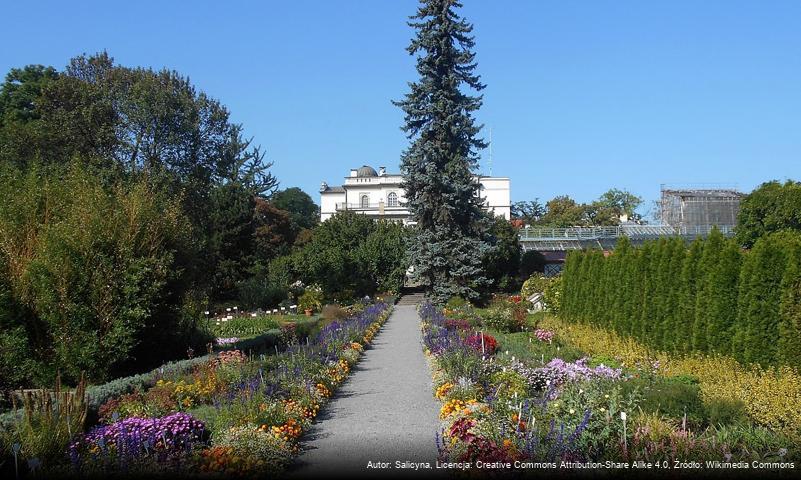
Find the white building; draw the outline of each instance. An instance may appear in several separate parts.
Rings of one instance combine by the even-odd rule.
[[[410,213],[404,205],[405,201],[404,193],[400,185],[402,178],[401,174],[387,173],[385,167],[379,167],[378,171],[367,165],[357,169],[351,169],[342,186],[330,186],[323,181],[320,189],[321,199],[321,221],[325,221],[339,211],[350,210],[365,214],[373,217],[394,220],[400,220],[406,223],[411,221]],[[485,209],[510,220],[511,210],[510,181],[509,177],[495,177],[477,176],[480,186],[480,195],[484,199]]]

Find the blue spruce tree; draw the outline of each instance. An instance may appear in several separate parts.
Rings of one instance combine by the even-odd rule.
[[[482,259],[490,246],[483,240],[488,225],[482,207],[482,199],[477,195],[479,184],[473,172],[478,166],[478,152],[488,145],[478,137],[481,126],[476,124],[472,114],[481,107],[483,97],[467,95],[464,90],[480,91],[485,87],[474,72],[476,67],[471,25],[455,12],[462,5],[454,0],[421,0],[418,10],[409,23],[417,32],[407,50],[416,57],[416,68],[420,77],[418,81],[410,83],[410,91],[403,100],[394,103],[405,111],[405,124],[402,128],[412,144],[402,155],[401,168],[408,207],[417,226],[416,235],[410,246],[410,255],[417,277],[436,301],[443,301],[453,296],[476,300],[490,281],[482,270]]]

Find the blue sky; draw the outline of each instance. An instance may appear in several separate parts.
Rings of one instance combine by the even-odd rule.
[[[580,201],[590,201],[611,187],[625,188],[650,200],[657,198],[660,183],[727,183],[748,191],[767,179],[801,178],[801,1],[725,1],[465,0],[461,13],[475,25],[478,72],[487,86],[478,119],[493,130],[493,174],[511,177],[513,201],[568,194]],[[416,11],[416,0],[224,2],[10,2],[4,9],[0,39],[0,71],[34,62],[62,68],[73,55],[106,50],[122,65],[173,68],[190,77],[199,88],[224,102],[254,140],[265,148],[283,187],[300,186],[319,202],[319,182],[339,183],[350,167],[366,164],[397,170],[399,155],[408,143],[401,131],[402,113],[389,102],[401,98],[416,75],[405,48],[413,34],[405,19]]]

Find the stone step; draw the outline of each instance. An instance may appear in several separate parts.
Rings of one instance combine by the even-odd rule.
[[[415,305],[419,304],[423,302],[425,298],[424,294],[420,293],[414,293],[410,294],[402,295],[397,304],[400,305]]]

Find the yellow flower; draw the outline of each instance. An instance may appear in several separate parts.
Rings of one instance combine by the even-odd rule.
[[[435,395],[436,398],[442,400],[446,397],[448,393],[454,386],[455,385],[449,382],[447,382],[437,388]]]

